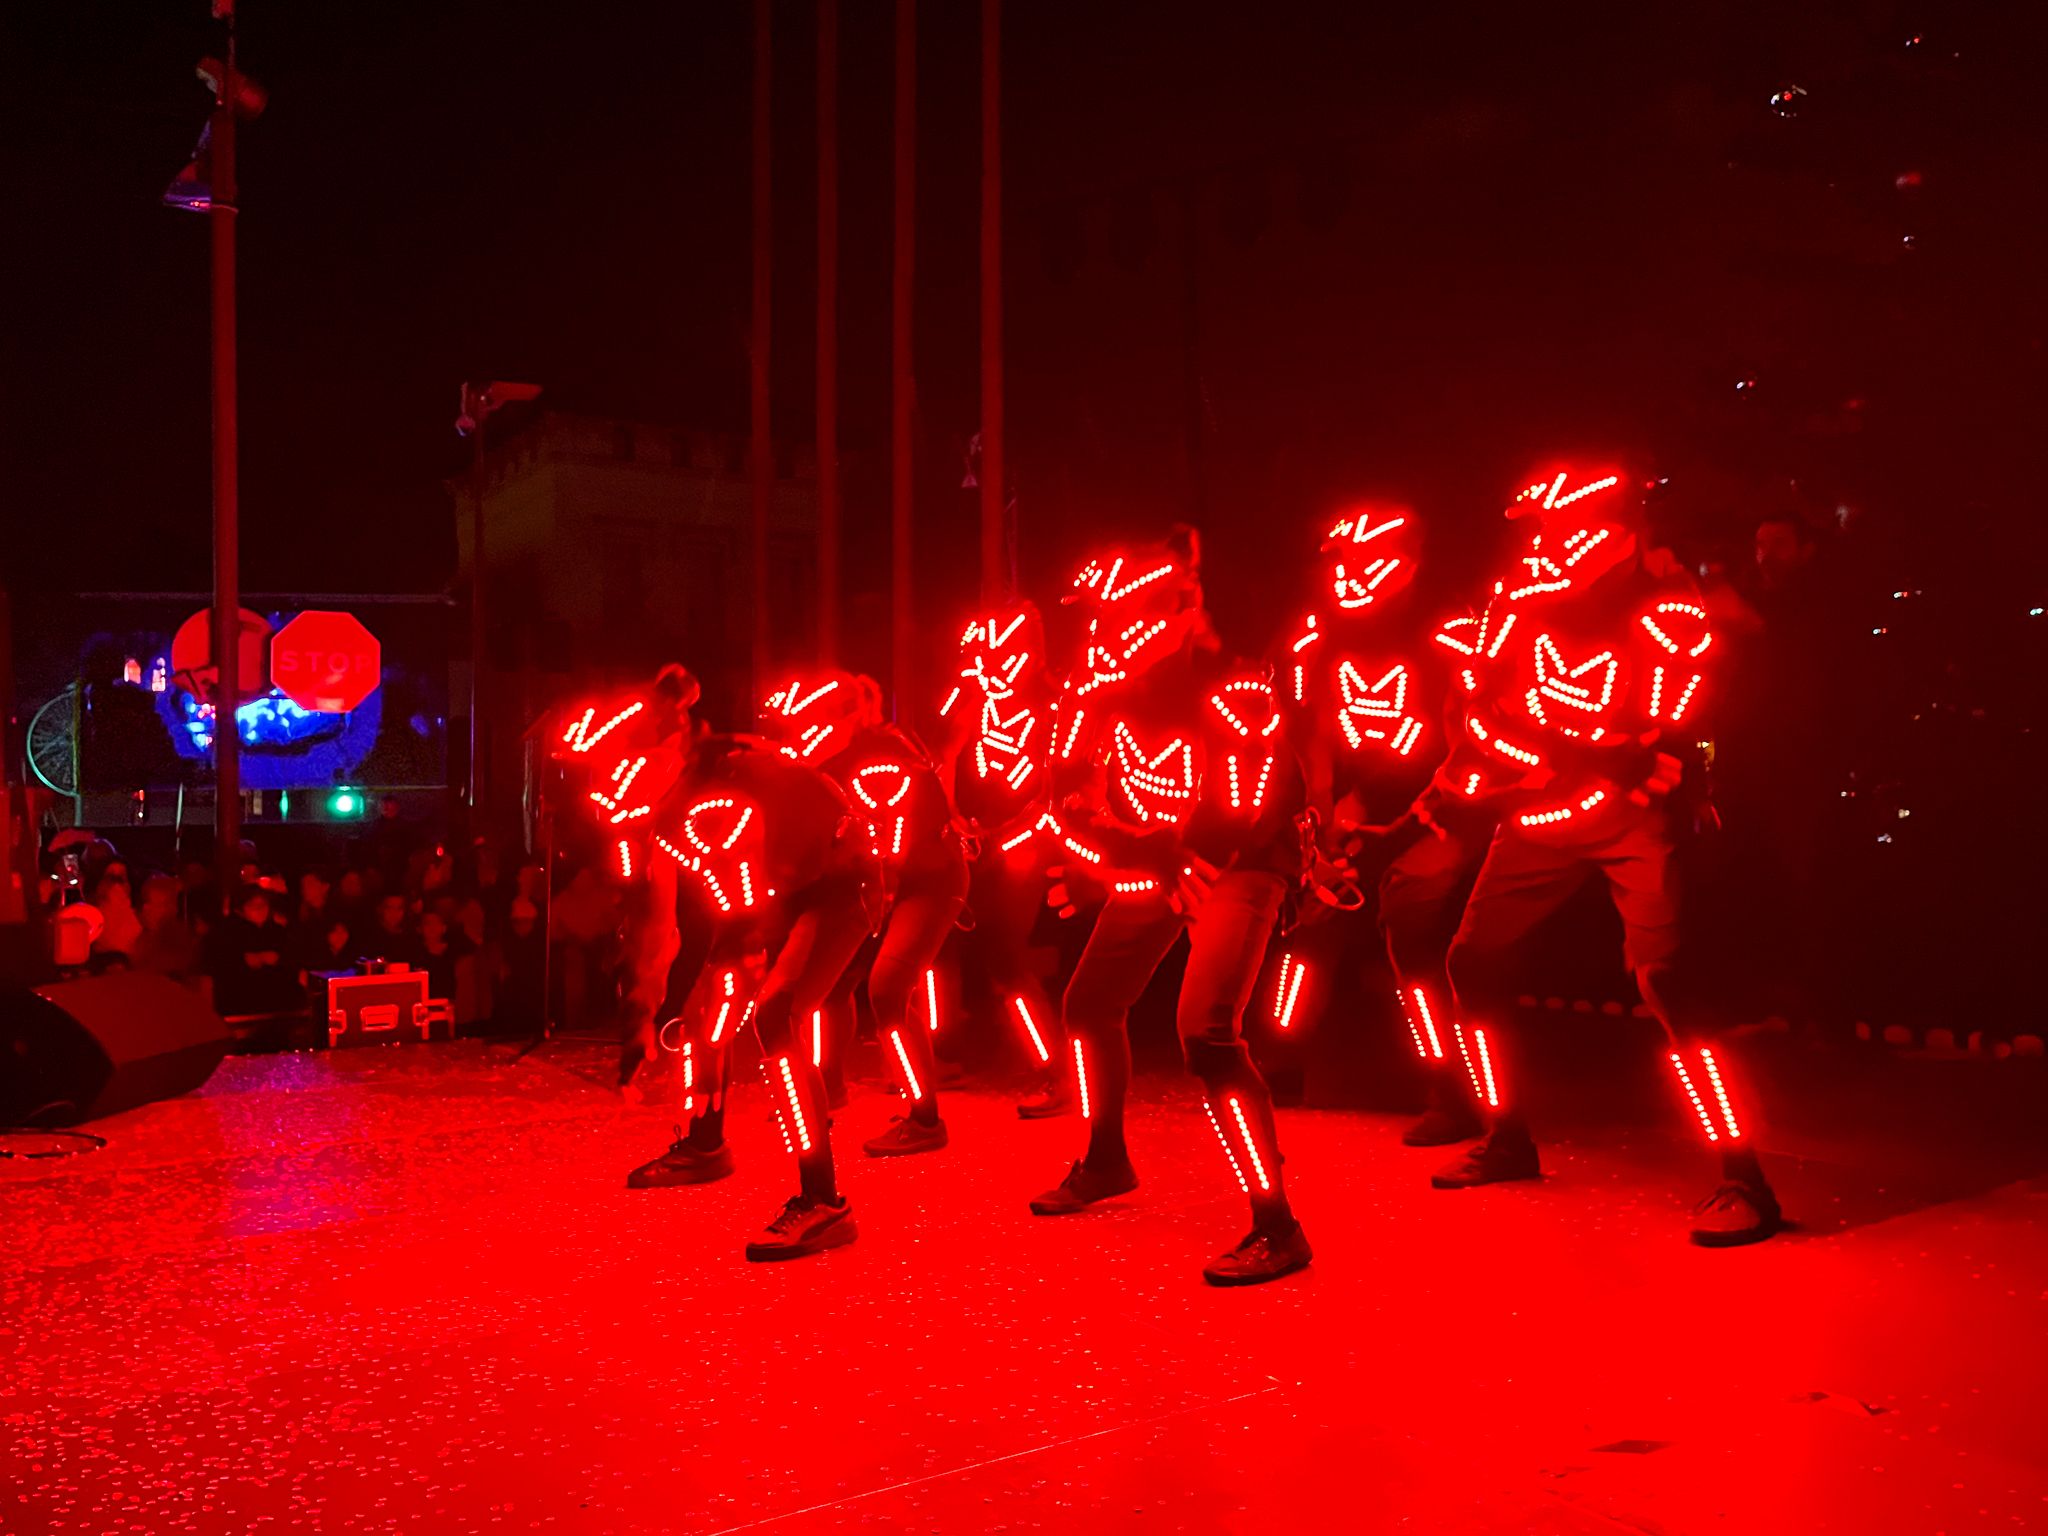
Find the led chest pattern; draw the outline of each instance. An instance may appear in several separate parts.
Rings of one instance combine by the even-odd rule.
[[[869,831],[871,850],[876,857],[886,859],[900,857],[905,849],[910,802],[914,785],[911,771],[899,762],[865,764],[849,775],[848,784],[861,810]]]
[[[1230,811],[1258,813],[1264,806],[1276,760],[1272,743],[1282,723],[1271,685],[1256,679],[1239,679],[1227,683],[1208,700],[1230,741],[1224,757],[1224,784]]]
[[[760,847],[759,816],[755,807],[730,795],[710,797],[696,802],[683,814],[676,842],[657,833],[653,843],[697,879],[722,914],[750,911],[776,895],[764,882],[752,856],[739,847],[751,830],[755,835],[747,841],[748,851]]]

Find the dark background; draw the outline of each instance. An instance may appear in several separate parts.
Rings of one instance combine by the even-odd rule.
[[[2041,472],[2048,212],[2038,7],[1890,3],[1381,7],[1011,0],[1004,33],[1010,458],[1024,584],[1042,595],[1101,539],[1191,519],[1205,530],[1208,591],[1226,639],[1256,650],[1297,615],[1314,529],[1347,496],[1409,499],[1432,531],[1423,590],[1448,602],[1498,558],[1504,491],[1535,458],[1624,452],[1663,482],[1656,517],[1685,560],[1745,578],[1757,515],[1787,507],[1829,535],[1834,636],[1823,684],[1854,695],[1850,770],[1829,830],[1837,940],[1862,954],[1858,990],[1897,1009],[1992,1019],[2038,989],[2043,567]],[[242,60],[272,103],[241,135],[245,588],[433,592],[452,584],[456,387],[465,377],[537,380],[552,406],[725,432],[745,430],[751,9],[743,4],[243,3]],[[204,4],[81,3],[6,9],[12,233],[4,472],[18,613],[61,591],[205,587],[209,566],[205,221],[159,205],[209,106],[190,66],[218,44]],[[962,455],[977,422],[978,6],[927,0],[921,20],[917,353],[920,595],[938,616],[967,601],[976,533]],[[876,665],[886,612],[891,6],[842,7],[842,377],[852,660]],[[776,435],[808,440],[812,397],[813,7],[776,0]],[[1738,906],[1748,862],[1728,859]]]
[[[1027,576],[1060,570],[1098,522],[1144,527],[1185,515],[1206,525],[1225,624],[1256,631],[1293,575],[1267,552],[1271,533],[1306,528],[1332,498],[1372,489],[1407,494],[1475,565],[1489,556],[1501,490],[1530,458],[1584,446],[1630,448],[1672,479],[1673,520],[1699,539],[1740,540],[1753,509],[1795,481],[1817,517],[1845,516],[1879,564],[2009,601],[2040,585],[2035,428],[2043,398],[2044,142],[2029,8],[1873,3],[1423,7],[1036,3],[1010,5],[1005,40],[1012,459]],[[554,404],[725,430],[745,427],[748,6],[431,3],[388,8],[244,0],[241,55],[272,105],[242,136],[246,583],[256,586],[429,590],[450,579],[441,477],[460,462],[451,422],[462,377],[534,378]],[[37,578],[105,588],[205,584],[208,486],[205,221],[158,206],[208,106],[190,65],[216,44],[203,4],[8,7],[14,221],[6,479]],[[920,416],[926,564],[942,575],[961,515],[960,450],[974,427],[977,6],[926,3],[921,28]],[[842,21],[844,439],[852,456],[879,457],[887,417],[890,7],[849,4]],[[777,434],[807,437],[811,397],[812,7],[777,4]],[[879,506],[863,493],[850,509],[857,549],[879,542]],[[1800,86],[1796,117],[1774,112],[1772,93]]]

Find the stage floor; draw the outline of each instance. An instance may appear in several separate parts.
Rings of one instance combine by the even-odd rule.
[[[201,1094],[101,1122],[107,1149],[56,1163],[0,1162],[0,1531],[39,1533],[913,1531],[1595,1533],[1957,1533],[2047,1526],[2048,1185],[2035,1158],[1925,1153],[1863,1106],[1868,1130],[1798,1129],[1781,1187],[1805,1229],[1754,1249],[1714,1253],[1686,1245],[1683,1215],[1704,1174],[1696,1148],[1647,1119],[1580,1119],[1541,1184],[1450,1194],[1425,1187],[1437,1154],[1400,1149],[1392,1116],[1283,1111],[1290,1183],[1319,1257],[1308,1274],[1253,1292],[1206,1289],[1197,1269],[1247,1224],[1206,1122],[1180,1081],[1142,1081],[1131,1136],[1145,1186],[1113,1210],[1063,1221],[1031,1218],[1023,1203],[1074,1155],[1077,1122],[1019,1123],[997,1093],[951,1095],[952,1148],[932,1158],[870,1163],[856,1151],[894,1102],[866,1087],[837,1121],[862,1237],[853,1247],[795,1265],[747,1266],[741,1240],[778,1206],[791,1171],[757,1093],[741,1095],[732,1122],[740,1175],[700,1190],[627,1192],[623,1172],[666,1144],[668,1115],[608,1095],[603,1050],[555,1044],[520,1062],[504,1047],[468,1044],[230,1059]]]

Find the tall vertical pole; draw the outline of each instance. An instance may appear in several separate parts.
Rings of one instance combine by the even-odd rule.
[[[819,0],[816,71],[817,167],[816,426],[819,534],[818,613],[819,653],[827,666],[837,663],[840,618],[840,497],[837,408],[838,208],[837,98],[838,0]]]
[[[892,612],[891,679],[897,720],[908,721],[914,694],[912,605],[914,477],[913,468],[915,390],[913,350],[913,302],[915,269],[916,75],[916,0],[897,0],[895,13],[894,220],[892,295],[892,463],[891,578]]]
[[[487,394],[478,397],[471,420],[471,460],[468,477],[472,524],[471,578],[469,599],[470,639],[469,750],[467,797],[471,838],[483,834],[481,803],[484,790],[485,743],[482,728],[486,641],[485,588],[486,493],[484,458],[489,403]]]
[[[1006,598],[1012,582],[1007,560],[1004,435],[1001,100],[1000,82],[1001,0],[981,0],[981,70],[982,144],[980,253],[981,339],[981,457],[979,478],[981,521],[981,583],[984,602],[993,605]]]
[[[773,481],[770,405],[772,238],[772,8],[770,0],[755,0],[752,105],[752,317],[750,347],[750,416],[752,660],[751,695],[757,701],[769,672],[771,639],[769,607],[769,529]]]
[[[236,200],[235,149],[237,78],[234,15],[227,6],[226,65],[210,127],[209,203],[212,293],[212,433],[214,572],[212,647],[217,674],[214,741],[215,787],[215,864],[222,903],[231,903],[239,870],[240,815],[239,738],[235,715],[242,680],[239,675],[238,460],[235,240]]]

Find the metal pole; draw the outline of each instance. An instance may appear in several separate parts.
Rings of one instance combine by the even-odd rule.
[[[1006,511],[1004,448],[1001,105],[1000,88],[1001,0],[981,0],[982,165],[980,247],[981,305],[981,457],[979,478],[981,521],[981,583],[984,602],[993,605],[1006,598],[1012,582],[1006,559],[1005,519]]]
[[[240,814],[239,739],[235,715],[241,684],[239,673],[238,462],[235,236],[236,205],[235,150],[237,78],[234,16],[227,13],[226,66],[209,133],[210,165],[209,206],[212,291],[212,439],[214,574],[212,645],[217,677],[213,744],[215,771],[215,865],[222,904],[230,905],[239,871]]]
[[[838,0],[819,0],[816,79],[817,161],[816,435],[819,532],[818,625],[820,654],[827,666],[837,663],[840,617],[840,498],[837,407],[838,191],[837,110]]]
[[[916,73],[916,0],[897,0],[895,16],[894,225],[892,292],[892,470],[891,573],[892,619],[891,672],[895,718],[907,722],[914,695],[912,605],[914,479],[913,474],[914,367],[913,350],[913,302],[915,269]]]
[[[756,701],[765,685],[770,659],[771,635],[769,619],[769,527],[773,479],[770,407],[772,240],[772,9],[770,0],[755,0],[755,19],[752,100],[752,225],[753,273],[750,378],[752,665],[751,692]]]
[[[484,443],[489,405],[482,397],[476,402],[471,435],[471,460],[469,474],[472,526],[472,555],[469,612],[470,626],[469,753],[467,796],[470,836],[482,833],[481,803],[484,786],[482,715],[483,675],[485,664],[485,502]]]

